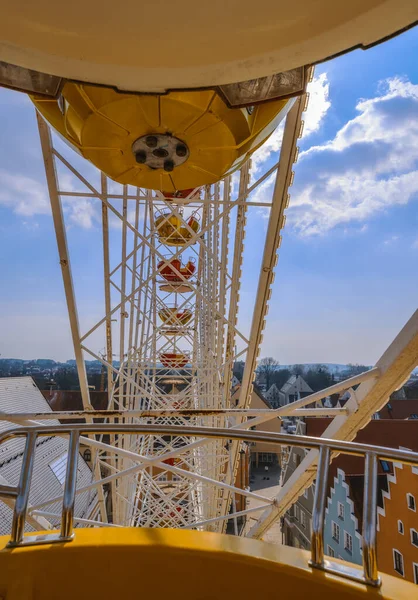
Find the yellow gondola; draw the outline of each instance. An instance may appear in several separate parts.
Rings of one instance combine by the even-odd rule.
[[[169,246],[180,246],[185,244],[192,239],[193,235],[198,232],[200,227],[198,214],[192,214],[187,220],[182,218],[182,214],[180,211],[178,216],[168,211],[163,211],[156,214],[155,225],[157,230],[160,242],[161,242]]]
[[[158,314],[161,320],[167,325],[185,325],[189,323],[193,315],[192,311],[188,309],[181,309],[179,310],[176,306],[172,307],[167,306],[160,310]]]
[[[230,107],[217,89],[186,91],[173,91],[163,95],[123,93],[109,87],[97,86],[67,81],[56,99],[33,94],[31,98],[39,112],[76,150],[116,182],[145,188],[162,190],[168,194],[213,183],[240,167],[254,150],[263,144],[287,113],[290,103],[288,99],[273,100],[250,108]]]

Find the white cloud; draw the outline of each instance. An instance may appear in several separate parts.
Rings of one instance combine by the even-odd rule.
[[[361,223],[394,205],[405,205],[418,194],[418,86],[408,81],[396,78],[382,82],[379,94],[373,98],[359,101],[356,107],[359,114],[340,129],[333,139],[321,145],[313,146],[300,154],[288,218],[288,222],[302,235],[321,234],[339,225],[356,222]]]
[[[322,73],[319,77],[314,78],[308,87],[309,99],[308,107],[304,117],[304,125],[303,136],[304,138],[314,132],[318,131],[327,112],[331,106],[331,102],[329,100],[329,84],[326,72]]]
[[[14,175],[0,169],[0,179],[1,183],[0,190],[0,205],[11,208],[16,214],[28,217],[38,214],[48,214],[50,211],[49,199],[47,193],[46,186],[37,181],[32,178],[22,175]]]
[[[253,193],[250,198],[252,202],[271,202],[273,190],[275,179],[275,172],[259,185]],[[267,215],[267,214],[263,211]]]
[[[16,214],[25,218],[22,223],[26,228],[35,229],[39,224],[27,219],[36,215],[50,215],[51,211],[48,192],[46,184],[34,178],[19,174],[13,174],[0,169],[0,204],[9,208]],[[62,197],[63,210],[68,218],[68,224],[90,229],[99,218],[97,207],[98,203],[86,198],[70,197]],[[80,183],[78,187],[75,177],[68,174],[60,176],[60,182],[63,190],[70,191],[87,191]]]
[[[97,200],[74,196],[64,196],[62,199],[63,209],[68,217],[68,224],[71,226],[78,226],[85,229],[89,229],[93,227],[94,223],[100,221],[99,205]],[[61,189],[70,192],[85,192],[90,193],[90,191],[78,178],[68,171],[60,169],[59,176],[59,184]]]
[[[38,229],[39,227],[39,223],[33,219],[29,221],[23,221],[22,225],[27,229],[30,231],[34,231]]]
[[[324,73],[314,79],[308,86],[309,98],[308,108],[304,115],[304,124],[303,137],[306,138],[312,133],[318,131],[328,110],[331,106],[329,99],[329,84],[327,74]],[[278,154],[283,136],[284,124],[283,120],[278,127],[263,145],[252,156],[252,163],[253,169],[257,172],[270,157],[272,153]]]
[[[278,160],[278,152],[279,152],[282,140],[284,128],[284,121],[282,121],[276,129],[262,146],[252,155],[251,160],[253,175],[259,172],[264,164],[270,157],[272,153],[276,154],[277,156],[276,160]]]
[[[395,235],[394,235],[383,241],[384,245],[391,245],[396,242],[399,238],[399,236]]]
[[[71,204],[69,214],[69,219],[70,223],[74,225],[79,226],[85,229],[89,229],[93,227],[94,221],[97,220],[97,213],[96,208],[90,200],[86,199],[77,199],[73,200],[66,201],[67,207],[71,201]]]

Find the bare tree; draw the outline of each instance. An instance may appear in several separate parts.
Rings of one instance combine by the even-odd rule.
[[[270,386],[271,380],[274,373],[279,366],[279,362],[272,357],[267,357],[261,359],[259,363],[257,371],[258,371],[259,376],[263,378],[265,382],[266,386],[266,390],[268,390]]]
[[[236,361],[233,366],[233,374],[241,383],[242,379],[242,376],[244,371],[245,363],[244,361]]]
[[[304,376],[305,374],[305,369],[304,365],[300,364],[294,364],[292,367],[292,374],[293,374],[297,376]]]

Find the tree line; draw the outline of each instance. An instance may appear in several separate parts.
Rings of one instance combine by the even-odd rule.
[[[302,364],[294,364],[291,368],[281,367],[279,361],[272,357],[265,357],[259,361],[256,373],[256,378],[255,382],[257,386],[264,386],[267,391],[274,383],[279,390],[292,375],[300,375],[312,389],[315,392],[326,388],[336,383],[335,374],[331,372],[326,365],[319,364],[307,366]],[[346,370],[338,375],[338,381],[348,378],[365,371],[370,367],[364,365],[354,364],[348,364]],[[234,365],[233,373],[238,380],[241,381],[245,363],[242,361],[237,361]]]

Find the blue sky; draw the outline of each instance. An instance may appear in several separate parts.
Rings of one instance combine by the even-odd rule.
[[[418,306],[418,79],[418,28],[367,51],[356,51],[317,67],[295,176],[274,287],[262,355],[273,355],[284,364],[298,362],[360,362],[372,365]],[[4,357],[49,357],[63,360],[72,357],[64,300],[33,107],[26,97],[7,90],[0,90],[0,253],[0,354]],[[101,285],[99,255],[87,249],[101,248],[95,206],[80,202],[66,208],[77,295],[83,307],[81,322],[87,326],[100,312]],[[258,265],[253,249],[261,247],[266,225],[266,212],[256,208],[251,214],[247,234],[246,267],[241,296],[242,318],[248,328]],[[261,172],[273,162],[280,133],[272,137],[255,159]],[[272,184],[269,180],[255,193],[258,200],[269,199]]]

